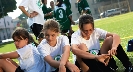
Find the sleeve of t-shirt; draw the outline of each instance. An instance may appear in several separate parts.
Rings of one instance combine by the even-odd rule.
[[[19,6],[21,6],[28,7],[28,6],[30,2],[30,0],[22,0]]]
[[[45,44],[39,44],[37,48],[42,58],[45,59],[43,58],[47,56],[50,55],[50,48]]]
[[[104,30],[99,28],[96,28],[96,33],[98,33],[99,39],[105,39],[106,37],[107,31]]]
[[[33,55],[32,48],[30,45],[27,45],[24,47],[16,50],[20,57],[20,58],[25,59],[31,57]]]
[[[63,47],[67,45],[69,45],[69,40],[67,36],[63,36],[62,39]]]
[[[67,16],[71,16],[72,14],[72,10],[71,12],[70,7],[69,9],[67,6],[66,11]]]
[[[83,4],[84,10],[90,9],[87,1],[85,0],[83,0]]]
[[[72,34],[71,41],[71,45],[74,44],[80,44],[79,40],[79,36],[75,34]]]
[[[42,8],[43,14],[47,14],[48,12],[48,10],[46,6],[44,5]]]

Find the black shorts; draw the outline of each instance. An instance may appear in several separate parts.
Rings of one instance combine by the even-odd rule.
[[[24,72],[21,68],[20,66],[14,71],[17,72]]]
[[[29,27],[33,30],[32,31],[36,37],[37,40],[38,35],[39,35],[43,27],[43,25],[35,23],[32,23],[34,24]]]
[[[54,72],[59,72],[59,68],[58,67],[55,71],[51,71]],[[67,68],[66,68],[66,72],[72,72]]]

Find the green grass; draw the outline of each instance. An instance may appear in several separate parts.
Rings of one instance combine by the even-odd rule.
[[[133,12],[130,12],[130,13],[119,15],[107,18],[106,18],[99,20],[95,21],[95,27],[101,28],[108,31],[109,32],[118,33],[116,34],[120,35],[121,39],[121,43],[125,51],[126,51],[126,48],[128,40],[132,39],[133,37],[133,20],[132,15],[133,17]],[[7,42],[9,43],[0,44],[0,53],[4,53],[6,52],[13,51],[15,50],[15,46],[14,46],[13,42]],[[121,63],[117,58],[115,58],[118,66],[119,66],[119,71],[117,72],[123,72],[124,68]],[[127,51],[127,55],[130,57],[130,61],[132,62],[133,65],[133,52],[129,53]],[[73,30],[77,30],[78,28],[78,27],[76,24],[74,27],[73,25]],[[72,63],[72,56],[70,56],[71,61]]]

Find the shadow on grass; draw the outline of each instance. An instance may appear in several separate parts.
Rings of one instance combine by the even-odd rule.
[[[7,42],[0,44],[0,48],[4,47],[5,45],[13,43],[13,41],[9,41],[11,42]]]

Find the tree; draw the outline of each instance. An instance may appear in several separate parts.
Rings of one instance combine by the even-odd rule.
[[[13,9],[14,11],[17,7],[16,4],[16,0],[0,0],[0,18],[3,18],[1,17],[6,16],[8,12],[13,12]]]

